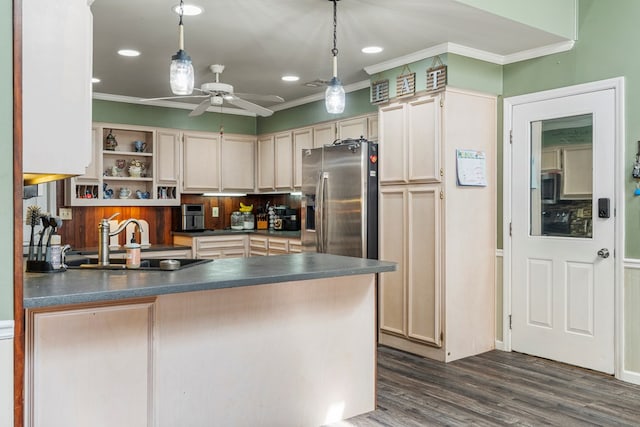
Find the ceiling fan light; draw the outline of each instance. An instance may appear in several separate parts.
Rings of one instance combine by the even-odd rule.
[[[325,95],[325,104],[327,112],[331,114],[339,114],[344,112],[345,104],[345,91],[339,79],[333,77],[330,82],[326,90]]]
[[[194,71],[191,59],[184,50],[180,50],[170,59],[172,59],[170,67],[170,84],[173,94],[178,95],[192,95],[194,84]]]

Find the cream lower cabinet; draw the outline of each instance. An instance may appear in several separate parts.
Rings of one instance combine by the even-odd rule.
[[[26,425],[31,427],[50,426],[80,427],[85,426],[152,426],[153,400],[153,333],[154,303],[149,300],[144,302],[105,306],[90,306],[58,311],[27,311],[26,382]]]
[[[293,253],[298,253],[302,252],[301,243],[301,239],[292,239],[280,237],[271,237],[259,235],[249,235],[249,256],[269,256]]]
[[[379,212],[379,259],[398,262],[398,271],[379,275],[380,302],[380,343],[395,342],[388,338],[399,337],[410,343],[414,342],[439,346],[441,342],[441,298],[442,290],[440,254],[441,207],[439,186],[426,185],[422,186],[396,186],[382,187],[380,191]]]
[[[191,246],[194,258],[203,259],[235,258],[242,257],[246,257],[248,252],[248,236],[243,233],[236,235],[204,236],[200,237],[178,236],[173,236],[173,243],[178,245]]]
[[[406,105],[417,102],[416,108],[425,114],[433,108],[443,108],[443,117],[435,140],[423,139],[423,143],[432,142],[437,146],[413,150],[414,164],[421,162],[442,182],[430,184],[389,184],[381,181],[379,205],[379,259],[398,262],[398,271],[379,275],[380,295],[379,343],[441,361],[451,361],[493,349],[495,345],[495,306],[496,166],[496,96],[447,88],[445,92],[435,97],[439,102],[421,98],[405,101]],[[457,153],[459,149],[480,151],[485,154],[486,186],[459,186],[457,178]],[[382,162],[382,145],[386,144],[387,165],[396,163],[410,167],[394,174],[400,181],[411,176],[403,173],[411,169],[401,145],[389,152],[389,129],[381,123],[383,138],[380,149]],[[417,132],[423,124],[418,124],[418,130],[403,126],[399,130]],[[385,113],[381,113],[381,121],[386,121]]]

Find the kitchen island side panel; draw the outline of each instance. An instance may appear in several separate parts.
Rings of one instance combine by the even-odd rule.
[[[157,356],[155,369],[157,374],[155,416],[158,426],[192,425],[275,426],[296,425],[305,426],[322,425],[374,410],[375,406],[375,274],[363,275],[160,296],[157,300],[156,317]]]

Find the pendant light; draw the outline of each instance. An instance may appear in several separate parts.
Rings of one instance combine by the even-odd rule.
[[[333,48],[331,52],[333,56],[333,76],[325,93],[325,103],[328,114],[339,114],[343,112],[345,107],[345,92],[341,82],[337,76],[337,55],[338,55],[336,30],[337,26],[337,0],[328,0],[333,2]]]
[[[171,57],[170,74],[170,84],[173,94],[178,95],[189,95],[193,92],[194,80],[194,71],[191,59],[187,54],[184,49],[183,11],[183,0],[181,0],[179,10],[179,49],[177,53]]]

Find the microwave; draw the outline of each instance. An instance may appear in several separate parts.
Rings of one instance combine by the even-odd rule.
[[[560,192],[561,178],[561,174],[556,172],[550,172],[541,174],[541,200],[542,204],[554,204],[558,201]]]

